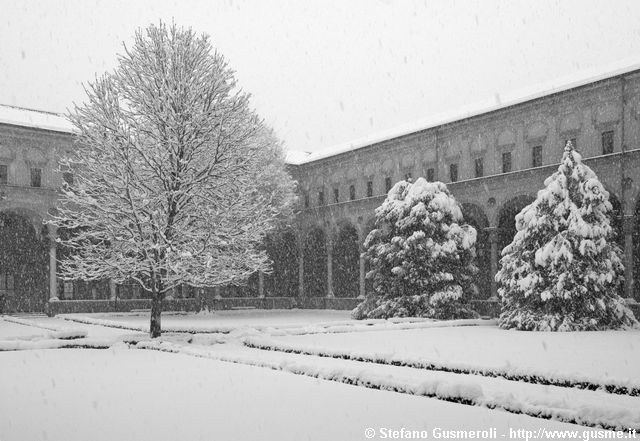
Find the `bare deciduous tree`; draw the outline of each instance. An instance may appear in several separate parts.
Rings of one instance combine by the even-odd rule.
[[[277,218],[290,214],[293,198],[293,183],[286,172],[280,143],[249,106],[249,96],[240,90],[224,57],[215,51],[206,36],[162,23],[137,32],[132,48],[126,48],[115,71],[98,78],[87,87],[88,101],[71,112],[70,118],[79,133],[75,149],[60,162],[63,169],[74,170],[74,184],[64,189],[63,205],[52,223],[75,232],[60,242],[74,251],[61,264],[61,275],[67,279],[95,280],[109,278],[118,283],[134,279],[152,298],[150,330],[152,338],[161,334],[160,318],[163,298],[169,290],[183,284],[199,287],[219,286],[241,281],[257,270],[269,271],[269,260],[259,245]]]

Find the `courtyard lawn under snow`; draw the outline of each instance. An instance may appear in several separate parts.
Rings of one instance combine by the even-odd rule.
[[[640,388],[640,331],[576,332],[530,332],[508,331],[492,326],[450,327],[376,332],[374,336],[369,333],[327,334],[313,334],[294,336],[251,338],[249,342],[261,347],[338,357],[360,358],[382,362],[403,361],[407,364],[424,365],[430,364],[449,370],[476,371],[533,376],[579,382],[586,381],[599,384],[613,384]]]
[[[379,391],[259,368],[180,355],[113,347],[108,350],[43,350],[0,353],[3,374],[0,380],[0,440],[93,440],[152,440],[156,441],[195,440],[364,440],[364,430],[369,427],[432,431],[435,427],[458,430],[495,428],[508,435],[510,427],[537,431],[540,426],[547,429],[584,430],[578,426],[391,392]]]
[[[25,439],[248,439],[332,439],[341,440],[364,439],[365,428],[409,429],[430,431],[437,427],[454,430],[497,429],[497,437],[513,437],[508,428],[538,431],[558,429],[578,430],[573,439],[584,437],[584,431],[603,427],[611,429],[640,429],[640,331],[552,333],[507,331],[496,328],[494,320],[433,321],[425,319],[351,320],[347,311],[303,310],[242,310],[199,314],[169,313],[163,316],[163,328],[170,330],[160,339],[148,339],[148,313],[78,314],[53,317],[0,317],[0,416],[0,440]]]

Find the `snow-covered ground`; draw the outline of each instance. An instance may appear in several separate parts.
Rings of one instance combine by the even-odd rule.
[[[242,327],[249,327],[261,329],[270,327],[275,328],[293,328],[309,326],[319,324],[339,324],[352,321],[350,317],[350,311],[322,310],[233,310],[229,311],[219,311],[196,314],[162,314],[162,329],[169,331],[182,331],[191,330],[195,332],[227,332]],[[145,313],[106,313],[84,314],[69,314],[61,316],[77,322],[88,322],[115,327],[119,326],[133,330],[149,330],[149,312]]]
[[[254,367],[180,355],[120,348],[106,350],[43,350],[0,353],[1,378],[0,383],[0,440],[152,440],[156,441],[195,440],[365,440],[365,429],[428,430],[430,439],[433,428],[456,430],[486,430],[493,428],[509,437],[509,428],[527,430],[586,430],[583,427],[391,392],[367,389]]]
[[[166,333],[161,340],[150,341],[146,333],[148,314],[102,314],[55,317],[0,317],[0,439],[279,439],[365,439],[364,429],[373,427],[379,440],[381,428],[427,430],[431,439],[435,427],[460,430],[496,428],[497,438],[516,439],[509,429],[533,430],[543,440],[544,431],[556,429],[578,430],[567,439],[580,439],[597,426],[640,429],[640,398],[632,396],[640,385],[640,332],[531,333],[499,330],[492,321],[470,320],[439,322],[423,319],[352,321],[345,311],[271,311],[247,310],[197,314],[168,314],[162,317],[165,328],[200,330],[204,334]],[[618,390],[582,390],[577,380],[620,386]],[[224,328],[227,333],[209,333]]]

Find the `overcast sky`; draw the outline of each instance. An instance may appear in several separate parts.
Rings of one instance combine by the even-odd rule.
[[[115,66],[117,53],[122,52],[122,42],[131,42],[135,29],[164,19],[211,35],[213,44],[227,57],[243,88],[253,95],[252,104],[292,150],[318,151],[504,93],[629,58],[640,59],[640,1],[571,1],[385,1],[363,0],[321,1],[245,1],[49,1],[0,0],[0,103],[60,112],[85,99],[82,84]]]

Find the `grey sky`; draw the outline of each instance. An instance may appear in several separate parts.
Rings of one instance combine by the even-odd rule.
[[[626,58],[640,59],[640,1],[419,1],[269,1],[48,1],[0,0],[0,103],[62,112],[73,103],[84,100],[83,83],[116,65],[116,53],[122,52],[121,42],[130,42],[135,29],[163,19],[210,34],[214,45],[227,57],[243,88],[253,95],[252,105],[274,127],[289,149],[317,151],[503,93]]]

